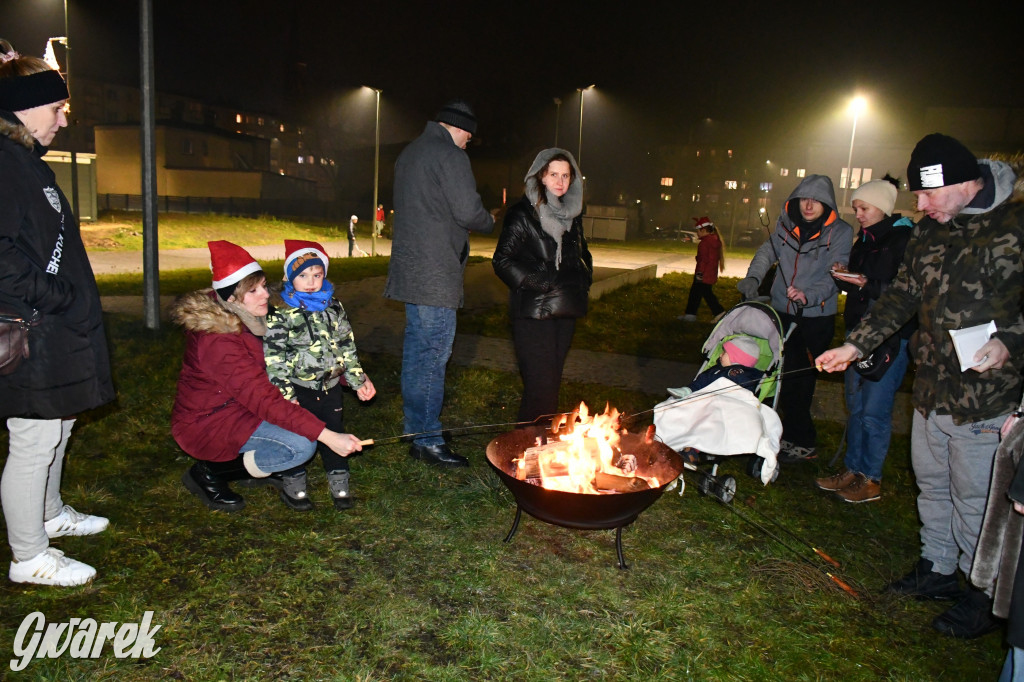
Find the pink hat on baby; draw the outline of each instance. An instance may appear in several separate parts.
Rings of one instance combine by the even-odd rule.
[[[723,344],[723,350],[729,355],[730,361],[734,364],[742,365],[748,367],[755,367],[760,356],[760,349],[758,344],[753,338],[742,336],[731,339]]]

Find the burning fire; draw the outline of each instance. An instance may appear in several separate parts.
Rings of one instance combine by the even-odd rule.
[[[521,457],[514,460],[517,479],[535,482],[547,489],[586,494],[601,494],[641,490],[659,486],[657,479],[637,476],[635,455],[620,452],[620,436],[619,411],[607,405],[603,413],[591,416],[585,403],[581,402],[579,408],[570,415],[562,414],[553,419],[551,430],[554,439],[544,443],[539,436],[536,446],[526,449]]]

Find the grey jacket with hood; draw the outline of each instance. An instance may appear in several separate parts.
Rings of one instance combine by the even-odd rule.
[[[470,231],[489,233],[494,229],[494,220],[482,204],[467,154],[455,144],[449,132],[436,122],[428,122],[423,133],[403,150],[396,162],[394,188],[394,236],[384,297],[407,303],[459,309],[463,303],[463,275],[469,252],[468,235]]]
[[[853,227],[839,218],[832,181],[825,175],[809,175],[795,188],[787,200],[770,238],[759,248],[751,262],[746,275],[760,284],[773,263],[778,262],[778,268],[771,290],[771,306],[782,313],[796,314],[801,308],[786,296],[788,286],[793,285],[807,296],[807,304],[803,308],[803,317],[817,317],[835,315],[837,311],[838,288],[830,273],[833,263],[847,265],[853,241]],[[788,211],[790,204],[802,198],[816,199],[825,206],[824,218],[819,233],[801,244],[799,232]]]

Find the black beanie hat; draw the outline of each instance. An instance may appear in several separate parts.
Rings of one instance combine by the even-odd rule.
[[[908,168],[908,186],[911,191],[918,191],[959,184],[980,178],[981,174],[976,157],[959,141],[943,134],[933,133],[920,140],[912,152]]]
[[[476,134],[477,120],[475,115],[469,104],[461,100],[453,100],[444,105],[437,114],[434,120],[439,123],[445,123],[463,130],[472,134]]]

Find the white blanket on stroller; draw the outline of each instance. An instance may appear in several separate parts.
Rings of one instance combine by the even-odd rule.
[[[707,454],[724,455],[755,454],[765,460],[761,473],[761,480],[765,484],[772,480],[776,468],[782,430],[781,421],[775,411],[760,402],[752,392],[724,378],[719,378],[715,382],[683,399],[671,398],[660,403],[654,408],[654,422],[657,438],[676,451],[689,446]]]

